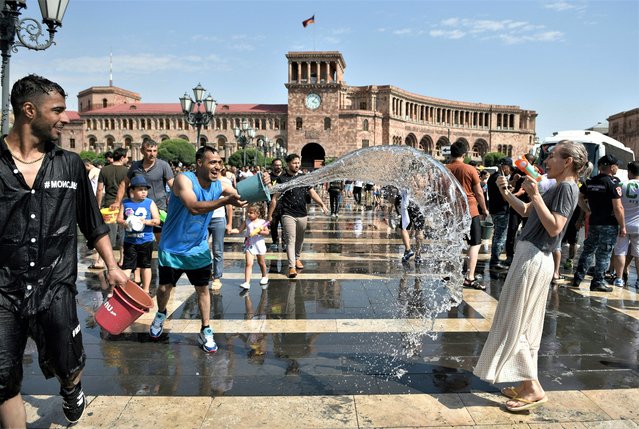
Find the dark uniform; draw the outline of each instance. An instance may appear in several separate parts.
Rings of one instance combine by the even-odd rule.
[[[32,188],[28,186],[16,166],[4,141],[0,145],[0,252],[3,261],[0,270],[0,403],[20,393],[22,377],[22,359],[28,335],[33,338],[38,348],[40,367],[47,378],[57,376],[63,383],[74,378],[84,365],[85,359],[75,301],[77,270],[77,225],[85,236],[91,249],[97,239],[109,233],[109,228],[104,224],[83,163],[77,154],[66,151],[51,143],[47,144],[45,156]]]
[[[578,285],[584,278],[588,269],[592,264],[592,257],[595,256],[595,268],[591,288],[607,287],[604,277],[605,272],[608,267],[619,230],[619,226],[614,214],[612,200],[621,198],[621,189],[611,176],[606,174],[600,174],[587,180],[585,186],[580,186],[580,192],[585,193],[591,212],[589,219],[589,225],[588,236],[584,242],[584,247],[580,257],[578,265],[574,275],[573,285]]]

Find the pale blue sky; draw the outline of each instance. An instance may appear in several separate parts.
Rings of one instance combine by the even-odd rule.
[[[109,84],[109,51],[113,51],[114,85],[140,93],[144,102],[173,102],[200,82],[218,102],[287,104],[285,53],[300,50],[340,50],[346,60],[345,80],[349,85],[389,84],[417,94],[461,101],[515,105],[538,111],[537,132],[540,139],[559,129],[584,129],[618,112],[639,107],[639,0],[618,1],[359,1],[353,0],[317,1],[109,0],[71,0],[63,24],[56,38],[58,44],[41,53],[21,49],[12,58],[11,82],[28,73],[38,73],[60,83],[69,92],[68,108],[77,109],[77,93],[91,86]],[[40,17],[36,0],[27,0],[28,8],[24,16]],[[314,14],[316,23],[304,29],[300,22]]]

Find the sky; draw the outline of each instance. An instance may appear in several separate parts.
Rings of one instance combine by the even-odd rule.
[[[613,114],[639,107],[639,0],[616,1],[504,1],[298,0],[292,1],[136,0],[70,0],[62,26],[56,35],[56,45],[38,53],[21,48],[11,58],[11,83],[29,73],[37,73],[61,84],[68,94],[68,109],[77,110],[77,93],[92,86],[109,85],[109,55],[113,56],[113,85],[139,93],[143,102],[176,102],[200,82],[219,103],[287,104],[287,51],[341,51],[346,63],[344,79],[348,85],[392,85],[412,93],[451,100],[520,106],[538,112],[536,133],[542,140],[554,131],[589,128]],[[41,17],[36,0],[27,0],[28,7],[22,17]],[[302,21],[315,15],[315,23],[303,28]]]

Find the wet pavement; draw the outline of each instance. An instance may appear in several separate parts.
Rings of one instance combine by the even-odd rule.
[[[399,261],[404,249],[398,234],[385,226],[382,211],[362,209],[348,204],[337,220],[312,210],[309,220],[302,257],[305,267],[295,281],[287,280],[285,253],[268,252],[269,284],[265,290],[259,286],[259,268],[255,264],[250,294],[242,298],[239,286],[243,279],[242,237],[226,237],[223,288],[211,293],[211,324],[220,350],[210,356],[198,348],[196,338],[201,325],[194,290],[183,275],[168,306],[169,318],[162,338],[152,341],[146,332],[155,310],[137,320],[123,335],[112,336],[98,326],[92,316],[105,298],[106,285],[101,271],[89,270],[90,258],[82,241],[79,245],[80,264],[78,306],[87,358],[82,384],[91,404],[78,427],[175,427],[180,420],[180,427],[349,427],[501,427],[637,427],[639,420],[639,309],[636,288],[615,288],[612,293],[590,292],[586,281],[579,290],[551,286],[539,360],[540,381],[550,396],[548,405],[530,414],[516,415],[503,412],[497,388],[471,375],[489,329],[504,278],[488,271],[488,254],[481,253],[477,271],[483,274],[487,291],[465,290],[463,303],[431,321],[419,317],[429,311],[430,295],[413,260],[406,266]],[[25,353],[23,394],[27,403],[29,427],[64,427],[57,381],[44,379],[37,364],[37,354],[31,341]],[[628,284],[637,282],[633,271]]]

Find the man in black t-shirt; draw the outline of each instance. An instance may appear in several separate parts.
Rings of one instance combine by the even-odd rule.
[[[513,161],[510,157],[501,158],[499,169],[501,170],[494,173],[489,177],[487,183],[488,205],[494,227],[493,232],[491,248],[490,268],[496,270],[504,270],[508,268],[500,262],[499,257],[505,247],[509,218],[509,205],[504,199],[496,183],[498,177],[502,175],[509,178],[513,171]]]
[[[613,155],[605,155],[598,160],[599,174],[587,180],[586,185],[580,188],[580,206],[590,215],[588,236],[584,242],[584,246],[574,277],[572,287],[578,287],[585,276],[586,272],[591,265],[593,254],[595,258],[595,268],[590,290],[597,291],[610,292],[614,290],[605,283],[604,274],[609,265],[611,255],[618,234],[621,238],[626,235],[623,207],[621,203],[621,189],[612,178],[613,167],[619,163]]]
[[[279,201],[281,217],[281,222],[287,247],[288,264],[289,270],[288,274],[289,278],[295,278],[297,275],[297,270],[305,268],[302,263],[300,257],[307,221],[307,210],[306,206],[308,197],[317,203],[325,214],[328,214],[328,209],[314,189],[309,187],[302,186],[285,191],[282,195],[276,194],[272,199],[269,208],[269,221],[271,221],[276,207]],[[286,183],[290,181],[300,174],[301,158],[296,154],[289,154],[286,158],[287,167],[283,173],[273,181],[275,183]]]

